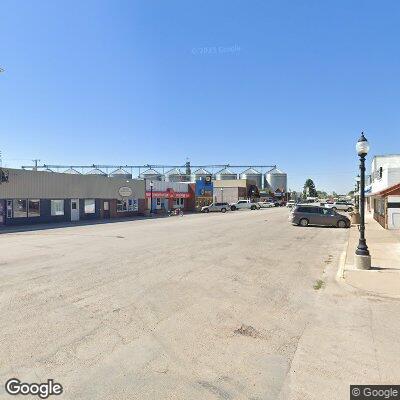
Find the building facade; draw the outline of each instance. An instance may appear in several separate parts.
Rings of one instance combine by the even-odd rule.
[[[400,183],[375,194],[373,198],[373,207],[374,219],[380,223],[383,228],[388,229],[400,229]]]
[[[145,209],[145,181],[128,179],[116,177],[109,177],[98,174],[87,175],[13,169],[7,169],[8,179],[0,184],[0,225],[18,225],[38,223],[59,222],[126,217],[131,217],[143,213]]]
[[[200,211],[203,206],[207,206],[213,202],[213,182],[211,176],[207,176],[203,179],[200,179],[195,182],[195,207],[197,211]]]
[[[258,200],[260,197],[258,186],[257,186],[255,181],[251,179],[236,179],[232,180],[219,180],[213,182],[213,201],[218,202],[223,202],[234,203],[240,200],[247,199],[251,199]]]
[[[375,156],[372,161],[371,165],[370,186],[370,191],[371,195],[373,195],[400,182],[400,154],[398,155],[387,155]]]
[[[370,181],[365,191],[368,210],[373,213],[375,219],[386,229],[400,229],[400,188],[400,155],[380,155],[373,158],[371,165],[371,170]]]
[[[178,208],[187,211],[194,211],[194,184],[190,183],[166,181],[152,181],[146,180],[146,204],[147,210],[159,213],[164,213],[170,210],[176,209]]]

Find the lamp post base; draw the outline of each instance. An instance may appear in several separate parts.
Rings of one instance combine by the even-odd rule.
[[[369,270],[371,267],[371,256],[369,255],[357,255],[356,253],[355,258],[355,267],[356,269],[365,270]]]

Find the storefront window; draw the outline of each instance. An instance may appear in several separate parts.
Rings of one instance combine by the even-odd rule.
[[[25,199],[14,199],[13,202],[13,217],[16,218],[26,218],[27,216],[27,200]]]
[[[95,200],[93,199],[85,199],[84,208],[85,214],[94,214],[95,212]]]
[[[51,200],[51,215],[53,216],[57,216],[64,215],[64,200]]]
[[[383,198],[377,198],[375,199],[374,200],[374,212],[379,215],[382,216],[386,215],[385,214],[385,199]]]
[[[117,200],[117,212],[133,211],[137,211],[138,209],[138,204],[136,199],[126,199],[122,200]]]
[[[117,212],[122,212],[127,211],[127,204],[126,200],[117,200]]]
[[[39,217],[40,215],[40,200],[34,200],[30,199],[29,201],[28,199],[28,217]]]

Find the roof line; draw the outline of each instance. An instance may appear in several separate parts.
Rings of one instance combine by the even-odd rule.
[[[381,191],[376,193],[375,195],[387,195],[394,191],[398,189],[400,189],[400,183],[398,183],[394,185]]]

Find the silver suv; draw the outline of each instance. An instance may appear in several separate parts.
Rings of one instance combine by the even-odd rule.
[[[221,203],[215,202],[216,203],[211,203],[210,205],[202,207],[200,211],[205,213],[212,212],[220,212],[225,213],[228,209],[229,211],[230,207],[228,203],[224,202],[219,202]]]
[[[289,221],[293,224],[299,225],[305,227],[309,225],[330,226],[335,226],[339,228],[346,228],[350,227],[350,222],[349,218],[343,215],[338,213],[332,209],[327,208],[318,206],[310,205],[297,205],[291,210],[289,217]]]
[[[327,208],[330,208],[335,211],[339,210],[342,211],[346,211],[350,212],[354,210],[353,209],[354,205],[350,202],[346,201],[336,201],[335,203],[331,204],[325,204],[326,209]]]

